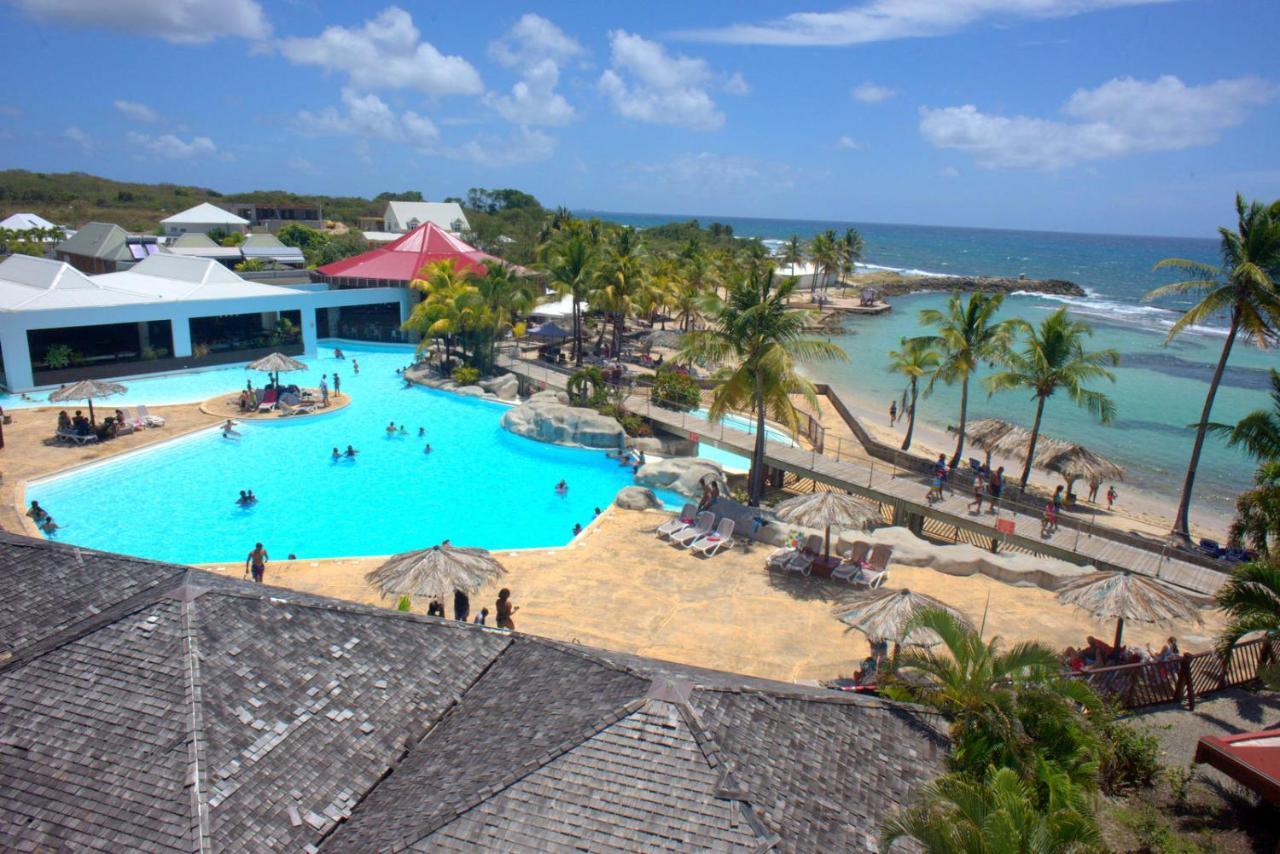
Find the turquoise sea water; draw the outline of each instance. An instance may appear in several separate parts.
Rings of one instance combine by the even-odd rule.
[[[504,405],[417,387],[407,390],[394,371],[410,360],[410,348],[344,343],[345,362],[327,356],[309,360],[310,372],[290,376],[301,384],[316,386],[321,374],[339,370],[353,403],[343,410],[313,418],[268,420],[240,425],[240,439],[225,439],[215,429],[27,486],[27,498],[38,500],[63,527],[54,537],[80,545],[180,563],[241,560],[261,540],[274,559],[388,554],[434,545],[449,537],[454,544],[498,549],[557,546],[570,541],[575,523],[586,525],[633,477],[601,452],[552,446],[512,435],[500,427]],[[197,386],[197,400],[244,386],[244,370],[231,368],[186,377]],[[155,403],[173,380],[137,380],[129,387],[139,398]],[[360,452],[355,460],[332,461],[331,449],[351,444]],[[234,502],[243,489],[253,489],[260,502],[247,510]],[[386,435],[387,422],[405,425],[410,435]],[[567,495],[558,495],[553,488],[561,478],[570,484]],[[361,375],[352,374],[352,358],[359,359]],[[664,500],[679,506],[679,497],[663,493]]]
[[[1215,264],[1217,240],[1057,233],[701,216],[699,221],[731,224],[738,235],[781,241],[795,233],[805,240],[827,228],[857,227],[866,242],[865,262],[870,266],[938,274],[993,275],[1068,279],[1082,286],[1089,295],[1075,299],[1013,294],[1005,302],[1003,317],[1022,317],[1032,322],[1064,304],[1094,325],[1093,347],[1118,349],[1122,359],[1115,385],[1105,388],[1117,402],[1118,416],[1112,427],[1102,427],[1064,400],[1050,400],[1043,429],[1046,433],[1088,445],[1127,467],[1127,483],[1173,499],[1180,491],[1193,436],[1187,425],[1198,420],[1208,382],[1224,341],[1221,322],[1189,331],[1166,345],[1166,332],[1186,299],[1153,305],[1141,302],[1146,291],[1174,280],[1171,274],[1152,270],[1160,259],[1179,256]],[[918,322],[919,309],[944,305],[945,295],[923,294],[895,299],[890,315],[848,320],[846,334],[835,339],[851,357],[848,363],[811,366],[809,374],[882,409],[903,393],[904,379],[887,373],[887,354],[902,337],[924,333]],[[1212,413],[1213,421],[1232,422],[1254,409],[1269,406],[1267,368],[1280,366],[1276,354],[1237,342]],[[1230,514],[1236,495],[1250,484],[1253,465],[1244,455],[1209,438],[1197,477],[1196,506]],[[998,416],[1029,425],[1035,410],[1026,394],[1009,392],[990,398],[977,386],[970,405],[975,417]],[[940,429],[958,420],[959,388],[940,387],[918,406],[921,420]],[[642,227],[691,217],[596,213],[604,218]]]

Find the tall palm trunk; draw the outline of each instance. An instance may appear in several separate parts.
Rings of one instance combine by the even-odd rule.
[[[1046,397],[1037,395],[1037,407],[1031,431],[1025,464],[1020,479],[1020,489],[1025,491],[1033,463]]]
[[[749,478],[748,505],[755,507],[759,505],[763,490],[763,472],[765,451],[766,429],[766,409],[763,391],[763,380],[758,370],[755,377],[756,403],[756,435]]]
[[[903,451],[909,450],[912,440],[915,417],[915,410],[918,393],[918,389],[917,378],[913,376],[911,382],[910,408],[908,412],[908,429],[901,447]]]
[[[966,436],[969,375],[965,374],[962,384],[958,438],[956,448],[950,464],[953,470],[958,464],[963,454]]]
[[[1208,390],[1199,422],[1175,520],[1172,534],[1184,540],[1190,540],[1189,512],[1192,492],[1200,456],[1206,435],[1212,406],[1232,348],[1239,329],[1239,310],[1233,310],[1230,328]]]
[[[574,340],[574,359],[575,363],[579,368],[582,364],[582,344],[581,325],[579,301],[576,291],[573,295],[572,306],[572,328]]]

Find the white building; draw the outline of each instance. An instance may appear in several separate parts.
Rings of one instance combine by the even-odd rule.
[[[135,375],[246,361],[276,349],[289,354],[315,355],[317,338],[337,327],[345,308],[358,312],[374,309],[406,320],[409,312],[409,292],[406,288],[380,287],[329,291],[321,286],[284,287],[247,281],[214,260],[167,254],[148,256],[126,271],[89,276],[61,261],[17,255],[0,262],[0,351],[7,387],[15,392],[85,378]]]
[[[401,234],[411,231],[428,222],[432,222],[445,231],[458,233],[470,230],[470,226],[460,205],[454,202],[442,202],[438,203],[422,202],[390,201],[384,215],[384,231]]]
[[[24,231],[34,229],[53,229],[59,227],[34,213],[20,212],[11,215],[0,221],[0,229],[7,229],[17,231]],[[46,237],[43,242],[49,242],[58,238]]]
[[[209,203],[203,203],[160,221],[166,235],[172,237],[190,233],[199,233],[206,234],[215,228],[219,228],[229,232],[245,232],[250,221]]]

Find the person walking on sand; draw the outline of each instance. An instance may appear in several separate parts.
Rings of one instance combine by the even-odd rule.
[[[1118,499],[1118,493],[1113,483],[1109,487],[1106,494],[1107,507],[1108,511],[1112,511],[1114,502]]]
[[[263,583],[266,563],[268,562],[269,556],[262,543],[258,542],[255,547],[248,555],[246,559],[246,574],[252,572],[253,581],[257,583]]]
[[[981,471],[977,470],[974,475],[973,492],[974,500],[969,505],[970,510],[976,513],[981,514],[983,497],[987,490],[987,483]]]
[[[892,429],[895,426],[898,415],[897,401],[891,401],[889,409],[889,425]]]
[[[993,514],[997,512],[997,505],[1000,498],[1003,486],[1003,477],[1004,467],[1000,465],[991,475],[988,481],[989,503],[990,503],[989,512]]]
[[[339,374],[335,371],[333,378],[333,389],[335,397],[340,395],[340,389],[341,383]]]
[[[476,616],[473,621],[474,624],[483,626],[486,625],[486,621],[490,611],[486,608],[482,608],[480,612]]]
[[[1096,503],[1097,499],[1097,495],[1100,487],[1100,480],[1096,478],[1092,478],[1089,482],[1088,498],[1088,502],[1092,504]]]
[[[496,625],[500,628],[511,630],[515,629],[514,623],[512,617],[515,612],[519,610],[519,606],[512,606],[510,599],[510,589],[504,588],[500,590],[496,603]]]
[[[329,403],[329,391],[327,381],[327,374],[323,374],[319,384],[319,389],[321,396],[322,407],[328,407]]]
[[[465,591],[459,589],[455,589],[454,596],[454,619],[466,623],[470,614],[470,603],[469,598]]]

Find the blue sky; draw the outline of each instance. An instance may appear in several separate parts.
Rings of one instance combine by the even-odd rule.
[[[1230,220],[1233,194],[1280,198],[1280,67],[1271,61],[1280,13],[1274,0],[1151,2],[1140,0],[882,0],[842,3],[687,2],[379,3],[277,0],[0,0],[9,84],[0,100],[0,163],[40,171],[84,171],[120,179],[195,183],[226,191],[277,188],[338,195],[414,189],[435,200],[477,186],[522,187],[550,205],[608,210],[1203,236]]]

